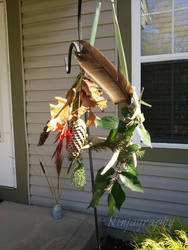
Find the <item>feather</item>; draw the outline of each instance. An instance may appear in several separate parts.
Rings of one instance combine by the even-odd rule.
[[[89,75],[98,83],[109,96],[114,104],[123,103],[128,106],[129,104],[130,106],[133,96],[133,89],[130,83],[127,81],[122,73],[119,74],[114,66],[99,50],[92,46],[87,42],[83,40],[79,41],[79,42],[82,46],[82,48],[80,52],[76,51],[75,54],[79,64],[86,72]]]
[[[101,173],[101,175],[104,175],[109,169],[113,167],[113,166],[117,160],[120,153],[120,152],[121,151],[118,150],[114,151],[114,152],[110,160]]]

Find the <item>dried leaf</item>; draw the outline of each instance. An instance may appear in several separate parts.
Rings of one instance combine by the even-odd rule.
[[[74,117],[75,115],[77,118],[78,115],[81,116],[87,112],[88,110],[88,108],[84,106],[80,106],[79,108],[72,112],[72,116]]]
[[[58,96],[55,96],[57,97],[53,97],[58,101],[58,103],[64,104],[68,101],[66,99]]]
[[[84,94],[86,93],[81,92],[80,97],[82,107],[83,106],[87,108],[95,107],[97,105],[96,101],[90,100],[90,98],[89,97]]]
[[[47,133],[49,130],[54,131],[58,129],[57,124],[57,123],[61,124],[65,122],[69,119],[70,115],[70,109],[68,104],[67,103],[67,99],[66,99],[59,97],[55,97],[55,98],[58,102],[58,104],[56,105],[50,104],[50,110],[51,118],[47,125],[48,127]]]
[[[96,128],[97,124],[96,120],[97,120],[101,119],[95,115],[91,110],[89,113],[89,115],[88,119],[86,123],[86,127],[88,127],[92,124],[96,125],[95,126]]]
[[[127,81],[122,73],[119,74],[119,77],[117,71],[113,64],[97,49],[89,44],[88,42],[82,40],[78,42],[82,45],[82,49],[81,52],[76,52],[76,57],[81,67],[100,85],[109,96],[111,98],[112,102],[116,104],[119,103],[123,103],[127,105],[127,106],[130,105],[131,101],[133,97],[133,89],[129,82]]]
[[[93,81],[93,80],[90,79],[86,77],[84,77],[82,81],[82,89],[85,93],[88,96],[94,98],[92,99],[97,99],[99,95],[100,96],[102,95],[102,91],[99,88]]]
[[[100,88],[93,82],[94,81],[86,77],[82,79],[82,94],[84,91],[85,97],[86,95],[91,102],[90,107],[96,106],[97,107],[102,110],[104,110],[107,106],[107,100],[102,96],[102,92]]]
[[[66,95],[67,102],[68,106],[75,98],[76,94],[76,90],[77,89],[73,88],[69,90]]]
[[[97,105],[96,106],[102,111],[104,111],[105,108],[107,108],[107,100],[105,99],[100,98],[102,99],[97,101]]]

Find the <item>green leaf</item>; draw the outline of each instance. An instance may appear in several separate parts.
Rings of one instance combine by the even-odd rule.
[[[124,133],[126,129],[126,123],[121,120],[119,120],[118,131],[120,133]]]
[[[134,125],[133,125],[126,129],[123,133],[123,135],[129,136],[133,136],[132,135],[136,127],[135,123]]]
[[[148,103],[142,100],[140,100],[140,104],[142,104],[143,105],[151,108],[153,106]]]
[[[134,161],[131,159],[127,159],[125,163],[124,162],[123,167],[126,171],[128,173],[132,174],[132,175],[137,177],[138,171],[134,164]]]
[[[125,149],[130,153],[133,153],[139,150],[141,147],[139,144],[133,144],[129,146]]]
[[[118,132],[118,130],[116,129],[112,129],[109,134],[107,138],[107,141],[110,142],[111,142],[115,139]]]
[[[119,119],[119,123],[117,128],[110,131],[110,132],[107,139],[108,141],[112,141],[117,137],[115,136],[119,133],[126,135],[131,135],[135,128],[136,127],[132,128],[128,128],[126,127],[126,123],[123,121]]]
[[[98,2],[96,8],[95,15],[92,27],[90,38],[90,44],[93,45],[94,45],[96,36],[97,29],[99,21],[99,19],[101,8],[101,0],[98,0]]]
[[[93,190],[93,195],[92,200],[89,206],[94,208],[98,205],[101,198],[104,193],[108,187],[109,185],[112,181],[112,176],[114,173],[115,172],[113,168],[109,169],[104,175],[101,175],[102,170],[103,172],[104,167],[102,167],[102,168],[98,170],[95,180],[95,182]]]
[[[145,150],[140,150],[136,152],[137,159],[138,158],[142,158],[144,156],[145,152]]]
[[[108,196],[108,217],[111,217],[114,213],[115,205],[115,201],[113,195],[112,196],[111,191]]]
[[[111,191],[112,194],[115,201],[115,205],[118,210],[120,210],[120,209],[122,205],[125,200],[126,197],[124,192],[121,186],[118,182],[115,182]]]
[[[111,0],[113,13],[113,18],[115,34],[117,45],[119,57],[121,71],[124,75],[127,80],[128,81],[129,81],[127,65],[126,60],[125,54],[123,46],[123,44],[122,40],[119,26],[118,21],[116,14],[115,3],[114,5],[114,0]]]
[[[145,128],[143,124],[139,124],[141,125],[137,126],[138,133],[142,142],[147,146],[150,147],[152,147],[151,142],[151,138],[149,133]]]
[[[127,118],[131,118],[132,117],[132,113],[129,111],[127,107],[123,107],[122,109],[121,107],[121,112],[124,117]]]
[[[120,178],[124,186],[132,190],[133,191],[138,192],[142,192],[143,194],[143,190],[139,181],[137,177],[129,172],[124,172],[124,171],[120,174]]]
[[[103,117],[101,120],[97,120],[97,125],[102,128],[105,129],[117,129],[119,125],[119,120],[120,122],[119,118],[112,116],[107,116]]]

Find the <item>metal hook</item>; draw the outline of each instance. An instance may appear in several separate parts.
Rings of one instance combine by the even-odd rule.
[[[68,58],[66,57],[64,58],[65,64],[66,73],[69,74],[71,73],[71,68],[72,64],[71,66],[72,58],[72,51],[74,47],[76,51],[76,52],[80,52],[80,47],[78,43],[76,42],[72,42],[69,47]]]

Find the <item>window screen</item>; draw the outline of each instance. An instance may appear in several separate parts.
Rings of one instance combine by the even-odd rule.
[[[188,143],[188,60],[184,61],[179,61],[153,63],[143,63],[141,67],[142,67],[141,76],[142,87],[146,90],[144,91],[143,100],[151,104],[153,108],[143,107],[143,111],[146,119],[145,124],[146,128],[151,132],[152,142],[171,143]]]

